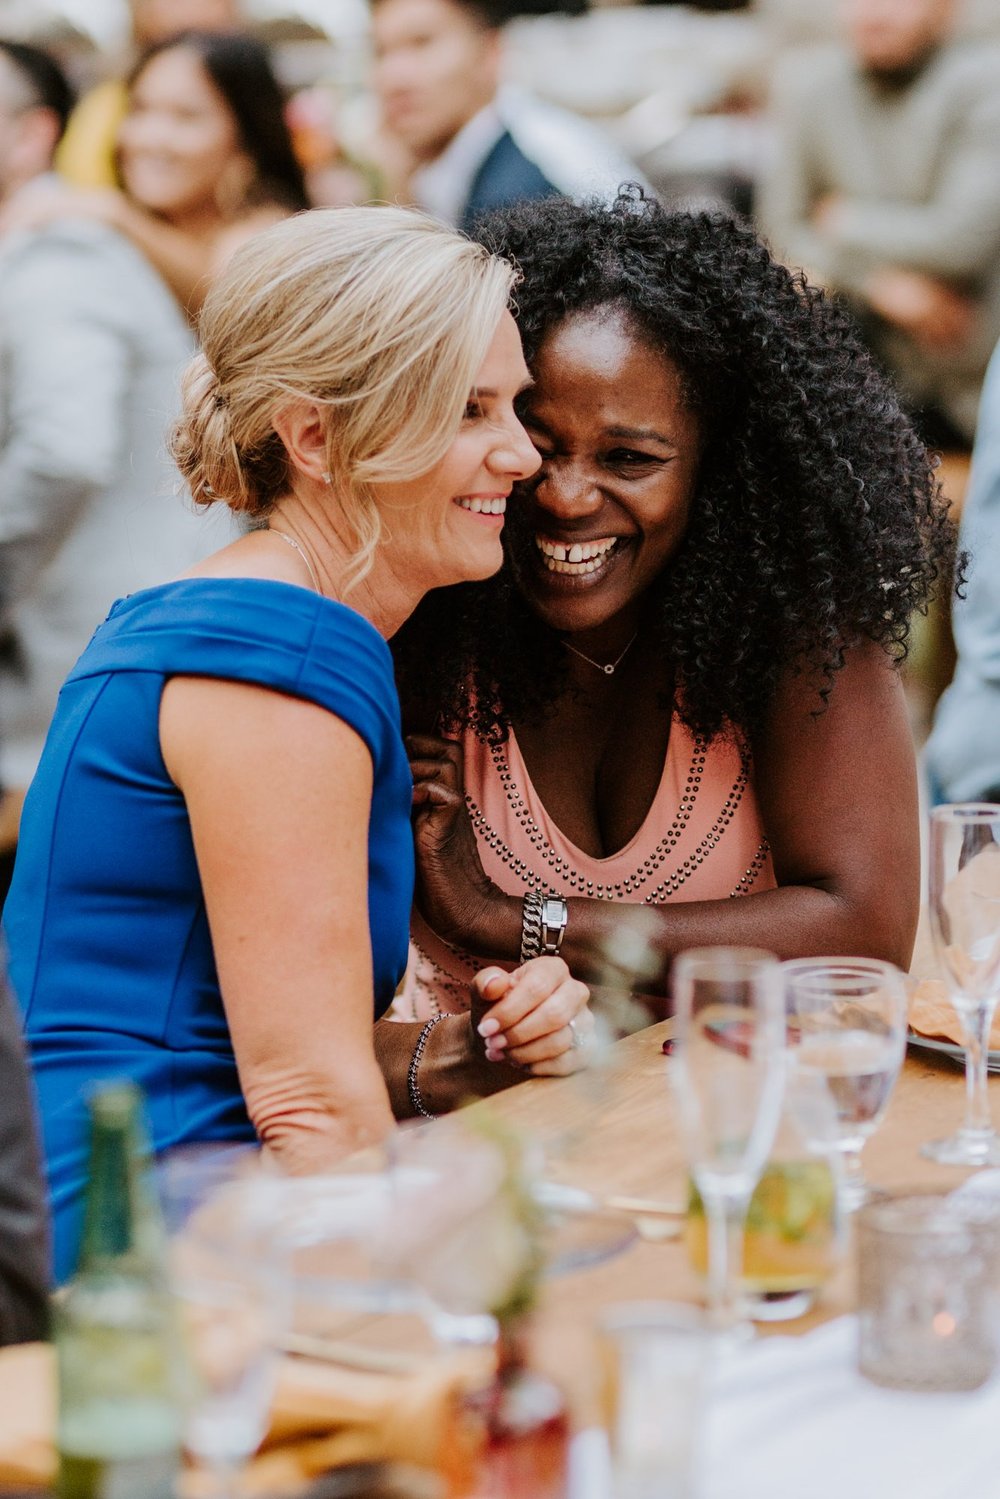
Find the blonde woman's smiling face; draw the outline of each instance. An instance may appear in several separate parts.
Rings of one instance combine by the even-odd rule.
[[[530,384],[517,327],[509,312],[504,311],[476,378],[461,427],[446,454],[430,472],[413,480],[375,485],[375,497],[382,517],[387,554],[397,572],[403,569],[426,590],[459,582],[483,579],[498,571],[503,561],[501,538],[509,495],[514,484],[531,477],[539,466],[540,459],[516,413],[515,404]]]

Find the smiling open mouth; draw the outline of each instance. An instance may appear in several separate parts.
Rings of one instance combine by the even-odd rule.
[[[485,514],[501,516],[506,512],[507,501],[505,497],[476,497],[472,498],[458,497],[454,501],[459,507],[476,514]]]
[[[622,539],[618,537],[606,537],[584,542],[558,542],[544,536],[535,534],[535,543],[544,566],[550,572],[578,578],[590,576],[604,569],[619,546]]]

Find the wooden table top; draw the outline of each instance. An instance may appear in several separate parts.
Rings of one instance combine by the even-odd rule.
[[[675,1106],[667,1078],[671,1060],[662,1054],[662,1042],[670,1027],[669,1021],[642,1031],[617,1044],[615,1061],[606,1075],[558,1080],[530,1080],[491,1100],[488,1106],[502,1118],[532,1133],[551,1149],[553,1176],[603,1197],[615,1195],[682,1202],[687,1190]],[[602,1309],[618,1301],[653,1299],[698,1302],[703,1298],[700,1282],[691,1270],[681,1240],[653,1243],[641,1240],[602,1264],[552,1279],[545,1290],[540,1343],[543,1361],[572,1391],[584,1419],[590,1411],[592,1395],[577,1371],[594,1367],[590,1340]],[[864,1151],[864,1170],[872,1183],[892,1189],[956,1187],[969,1172],[937,1165],[918,1154],[921,1142],[952,1133],[960,1124],[964,1106],[963,1070],[951,1060],[910,1050],[882,1124]],[[849,1235],[844,1266],[808,1316],[763,1330],[797,1334],[854,1308],[853,1255]],[[1000,1079],[989,1080],[995,1116],[1000,1118]]]

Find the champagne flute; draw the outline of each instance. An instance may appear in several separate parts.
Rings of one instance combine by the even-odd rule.
[[[857,1209],[872,1195],[861,1168],[861,1151],[882,1119],[904,1057],[907,1019],[907,997],[904,976],[891,964],[877,960],[848,958],[796,959],[783,964],[789,1010],[797,1020],[799,1035],[794,1059],[800,1072],[822,1078],[836,1110],[837,1130],[833,1145],[842,1160],[841,1203],[848,1212]]]
[[[1000,805],[985,803],[962,803],[935,807],[931,812],[929,856],[929,904],[935,953],[961,1026],[966,1054],[966,1110],[964,1123],[954,1136],[924,1144],[921,1153],[940,1163],[973,1167],[1000,1164],[1000,1142],[992,1125],[987,1092],[988,1038],[1000,988]]]
[[[740,1287],[747,1206],[768,1158],[779,1120],[784,1081],[785,1019],[784,992],[780,965],[774,956],[754,949],[704,948],[680,955],[673,971],[676,1043],[670,1072],[678,1103],[689,1170],[705,1205],[708,1222],[708,1290],[711,1325],[729,1335],[747,1330]]]

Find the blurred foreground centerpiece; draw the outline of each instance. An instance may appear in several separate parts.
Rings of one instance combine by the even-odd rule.
[[[412,1274],[440,1307],[457,1319],[489,1313],[497,1324],[496,1357],[491,1377],[466,1387],[455,1402],[452,1439],[447,1442],[444,1460],[447,1499],[566,1499],[569,1420],[561,1391],[531,1366],[530,1331],[544,1264],[544,1211],[539,1202],[530,1148],[483,1107],[461,1122],[452,1120],[406,1132],[405,1162],[398,1162],[396,1249],[405,1253]]]

